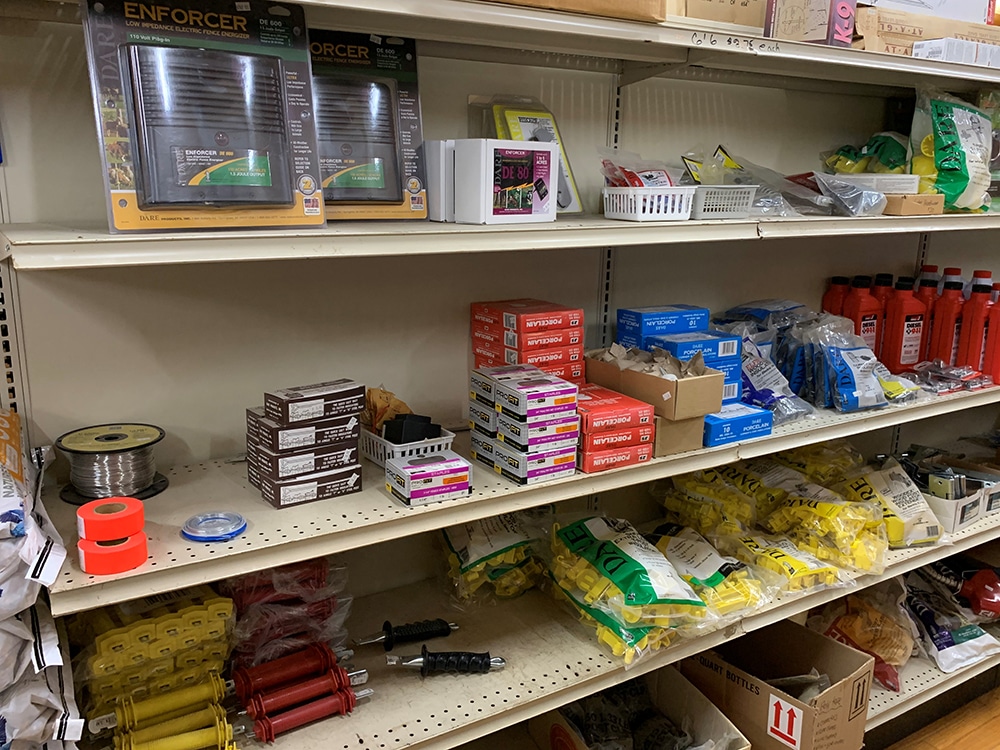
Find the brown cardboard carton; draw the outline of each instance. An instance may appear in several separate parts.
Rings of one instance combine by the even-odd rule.
[[[665,21],[666,13],[664,0],[502,0],[508,4],[580,13],[584,14],[653,22]],[[501,0],[491,0],[497,2]]]
[[[766,0],[740,0],[734,3],[729,0],[666,0],[666,12],[668,16],[678,16],[709,21],[717,23],[733,24],[758,28],[763,28],[766,4]]]
[[[655,705],[678,727],[683,725],[693,736],[694,744],[699,746],[711,741],[730,750],[750,750],[750,744],[729,719],[672,666],[655,671],[645,678]],[[550,711],[528,721],[528,731],[539,750],[587,750],[587,744],[574,727],[566,721],[558,711]]]
[[[682,673],[731,720],[750,741],[755,750],[857,750],[863,745],[874,661],[872,657],[792,622],[784,621],[680,662]],[[830,677],[833,685],[807,704],[768,684],[765,680],[807,674],[814,668]]]
[[[709,368],[705,375],[677,380],[670,380],[631,370],[620,370],[617,364],[590,358],[586,360],[588,381],[619,392],[653,405],[655,414],[669,420],[684,420],[719,411],[722,405],[724,377],[721,372]]]
[[[900,195],[886,194],[887,203],[883,213],[887,215],[903,216],[926,215],[937,215],[943,213],[944,205],[944,194],[926,194]]]
[[[861,48],[871,51],[911,56],[914,41],[951,37],[989,44],[1000,45],[1000,26],[970,23],[901,11],[859,6],[856,18],[856,32],[862,39]]]
[[[653,456],[657,458],[700,449],[703,445],[704,416],[681,420],[668,420],[656,415],[655,420],[656,431]]]

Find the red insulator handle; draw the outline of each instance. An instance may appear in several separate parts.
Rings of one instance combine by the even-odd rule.
[[[269,692],[255,694],[246,706],[249,715],[255,718],[274,715],[286,709],[338,691],[351,686],[349,673],[341,667],[335,666],[321,676]]]
[[[314,721],[332,716],[350,713],[356,704],[356,698],[352,690],[343,690],[334,694],[276,715],[270,718],[265,717],[257,719],[254,723],[254,732],[258,740],[270,743],[274,741],[276,736]]]
[[[244,707],[255,693],[261,693],[302,678],[320,674],[336,666],[337,657],[325,643],[315,643],[303,650],[258,666],[247,668],[240,667],[233,671],[233,678],[237,695]]]

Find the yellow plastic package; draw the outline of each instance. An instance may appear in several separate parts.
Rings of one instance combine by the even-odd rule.
[[[646,538],[657,547],[706,604],[711,612],[720,620],[735,619],[762,606],[771,600],[774,592],[751,567],[735,558],[722,556],[707,540],[692,528],[672,523],[653,522],[645,534]]]
[[[827,486],[854,473],[865,465],[865,460],[861,453],[846,439],[840,439],[799,447],[777,453],[772,457],[777,461],[799,472],[820,485]]]
[[[681,503],[681,510],[675,509],[665,502],[668,509],[680,515],[684,523],[693,527],[701,533],[707,533],[716,530],[723,519],[727,519],[747,528],[752,527],[757,517],[755,500],[737,489],[725,480],[719,472],[711,469],[674,476],[671,481],[676,492],[691,502],[671,501],[676,506]]]
[[[756,513],[758,518],[764,518],[769,515],[776,505],[788,495],[787,491],[780,488],[771,480],[770,473],[776,465],[771,462],[763,462],[759,459],[754,459],[720,467],[715,470],[718,475],[740,492],[753,498],[756,504]]]
[[[553,527],[551,574],[557,585],[587,606],[604,612],[617,622],[627,627],[639,625],[672,628],[693,624],[707,616],[707,607],[664,556],[626,521],[592,516],[561,528]]]
[[[536,554],[536,549],[544,545],[540,531],[536,531],[523,514],[511,513],[448,528],[442,531],[448,551],[449,574],[458,599],[466,602],[476,597],[488,594],[501,598],[513,598],[534,587],[546,569]]]
[[[717,537],[714,541],[721,552],[732,555],[743,562],[765,570],[777,576],[781,583],[781,590],[787,592],[806,592],[849,583],[834,565],[822,562],[812,555],[800,549],[786,536],[759,534],[739,537],[723,536]]]

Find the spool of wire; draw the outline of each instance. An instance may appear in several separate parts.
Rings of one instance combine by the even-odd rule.
[[[65,501],[75,504],[82,504],[90,499],[123,496],[146,498],[156,494],[166,487],[167,479],[156,472],[153,446],[162,440],[165,434],[161,428],[145,424],[110,424],[89,427],[67,433],[57,439],[56,445],[67,457],[70,463],[70,483],[60,494]]]

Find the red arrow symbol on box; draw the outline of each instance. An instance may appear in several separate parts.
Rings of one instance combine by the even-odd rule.
[[[781,717],[781,704],[777,700],[774,704],[774,716],[773,727],[780,729]]]
[[[794,729],[796,714],[793,708],[789,708],[787,712],[787,719],[788,727],[787,732],[790,736],[794,736]]]

